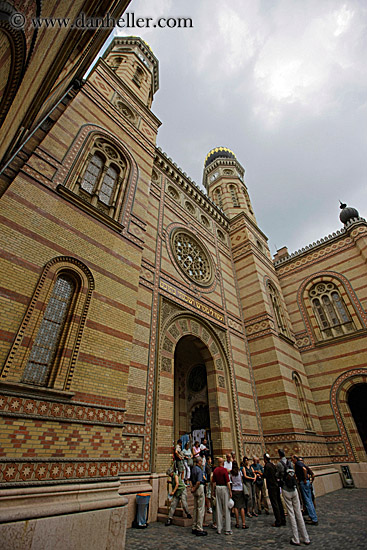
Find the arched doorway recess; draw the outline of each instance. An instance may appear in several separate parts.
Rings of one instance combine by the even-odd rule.
[[[362,368],[348,370],[338,377],[331,389],[331,404],[346,453],[345,461],[367,462],[367,456],[365,448],[363,444],[349,404],[349,396],[352,395],[352,408],[354,400],[352,390],[360,385],[367,386],[367,369]]]
[[[208,407],[210,429],[214,455],[221,455],[233,448],[239,457],[241,433],[237,400],[234,389],[234,379],[225,349],[226,343],[224,330],[221,334],[202,319],[182,311],[177,312],[174,305],[164,303],[162,309],[166,306],[166,312],[172,314],[161,325],[160,338],[157,361],[154,453],[154,467],[157,472],[164,472],[171,460],[174,441],[181,435],[191,430],[191,423],[197,407],[202,406],[202,412]],[[195,387],[190,389],[190,373],[201,365],[201,369],[206,375],[206,385],[195,392]],[[192,380],[195,384],[196,376],[192,375]]]
[[[347,396],[348,402],[349,407],[360,438],[363,445],[366,453],[367,453],[367,383],[362,383],[354,386],[350,389]]]

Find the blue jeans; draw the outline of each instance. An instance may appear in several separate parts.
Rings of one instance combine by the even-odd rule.
[[[309,481],[308,480],[305,482],[301,481],[300,484],[302,494],[307,510],[308,514],[310,517],[312,521],[316,522],[318,521],[316,512],[313,504],[311,491],[312,491],[311,485]]]

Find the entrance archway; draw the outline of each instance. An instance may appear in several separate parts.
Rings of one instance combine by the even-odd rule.
[[[226,344],[225,334],[214,328],[202,319],[177,308],[169,302],[163,302],[162,309],[164,316],[161,324],[159,345],[157,361],[156,396],[153,466],[155,471],[162,472],[166,470],[171,460],[174,444],[180,436],[191,431],[191,423],[198,420],[202,425],[199,415],[207,409],[209,422],[204,422],[210,430],[213,451],[214,455],[222,455],[233,449],[239,455],[241,432],[238,405],[235,393],[234,378],[225,348]],[[204,387],[196,386],[200,369],[204,376]],[[192,381],[194,387],[189,388]]]
[[[367,384],[365,383],[353,386],[348,393],[348,405],[350,409],[355,423],[360,437],[365,450],[367,453]]]
[[[175,438],[185,434],[191,434],[193,441],[198,440],[200,444],[203,438],[209,439],[211,451],[213,446],[211,434],[211,415],[216,415],[215,395],[211,392],[210,398],[208,391],[208,375],[210,385],[213,385],[213,360],[206,346],[199,338],[192,336],[184,336],[178,341],[175,351],[175,398],[174,402],[175,408]]]
[[[362,442],[352,411],[349,405],[349,396],[352,395],[352,408],[354,400],[352,391],[359,386],[367,387],[367,369],[363,368],[349,370],[340,375],[334,383],[331,389],[331,404],[340,433],[342,443],[346,451],[344,461],[349,461],[366,462],[367,458],[367,454]]]

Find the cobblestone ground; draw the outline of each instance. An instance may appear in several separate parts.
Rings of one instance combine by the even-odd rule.
[[[294,547],[290,545],[291,532],[290,525],[278,529],[271,526],[274,520],[271,513],[268,517],[263,513],[260,517],[246,520],[249,526],[249,530],[235,529],[232,519],[233,536],[218,535],[212,528],[207,528],[208,536],[204,537],[197,537],[191,534],[191,528],[185,528],[172,525],[167,527],[162,523],[153,523],[146,530],[127,529],[126,550],[188,550],[193,547],[199,550],[223,550],[229,548],[258,550],[269,549],[289,549]],[[319,522],[319,526],[307,526],[311,541],[310,549],[317,550],[367,550],[367,489],[342,489],[317,499],[317,511]]]

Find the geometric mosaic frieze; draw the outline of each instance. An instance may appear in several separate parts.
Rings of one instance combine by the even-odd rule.
[[[52,420],[76,423],[90,423],[94,425],[98,424],[102,425],[123,426],[125,409],[97,406],[83,403],[58,401],[53,399],[36,398],[28,396],[22,396],[5,392],[1,392],[0,397],[0,410],[3,416],[21,417],[48,420]]]

